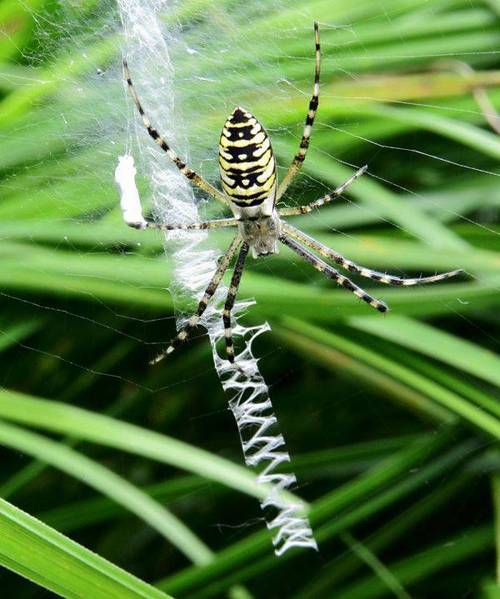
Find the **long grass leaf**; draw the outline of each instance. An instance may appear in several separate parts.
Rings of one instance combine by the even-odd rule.
[[[207,563],[211,560],[212,552],[193,532],[176,517],[148,495],[111,470],[62,443],[50,440],[42,436],[4,422],[0,422],[0,444],[29,454],[48,463],[108,496],[149,524],[195,563]]]
[[[368,317],[349,319],[349,324],[356,328],[414,350],[441,361],[493,384],[500,387],[500,358],[491,351],[425,323],[400,315],[392,315],[387,321],[383,323],[376,319]]]
[[[45,588],[64,597],[74,599],[85,597],[96,599],[168,599],[170,596],[149,585],[39,521],[0,498],[0,564]]]
[[[256,482],[256,477],[242,467],[188,444],[164,435],[103,415],[62,403],[36,398],[12,391],[3,389],[0,393],[0,417],[40,428],[66,434],[139,455],[187,470],[226,485],[239,491],[263,499],[268,491],[266,486]],[[288,499],[301,503],[299,499],[291,495]]]
[[[496,438],[500,440],[500,421],[485,411],[426,377],[420,375],[368,349],[353,341],[307,323],[287,317],[283,319],[284,324],[293,331],[298,332],[313,339],[320,344],[331,345],[357,357],[368,363],[389,372],[425,394],[447,409]]]

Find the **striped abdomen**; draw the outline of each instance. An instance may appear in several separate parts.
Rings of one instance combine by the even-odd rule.
[[[230,197],[232,202],[241,208],[246,208],[259,205],[270,196],[274,195],[276,184],[276,165],[269,137],[263,127],[253,115],[244,109],[238,107],[232,113],[224,125],[221,135],[219,147],[219,163],[223,190]]]

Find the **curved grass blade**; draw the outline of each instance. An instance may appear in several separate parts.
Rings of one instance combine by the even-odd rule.
[[[430,379],[370,350],[358,343],[327,331],[311,324],[291,318],[284,318],[283,322],[286,327],[311,339],[318,344],[330,345],[358,358],[362,361],[388,373],[423,393],[448,410],[497,439],[500,439],[500,421],[490,414],[484,411],[477,406]]]
[[[213,480],[261,500],[268,492],[268,487],[256,482],[256,477],[243,468],[213,454],[183,442],[135,425],[69,405],[63,403],[36,398],[16,392],[3,389],[0,393],[0,416],[6,419],[17,421],[31,426],[69,435],[139,455],[187,470]],[[293,494],[285,494],[288,501],[298,502],[306,508],[306,504]]]
[[[212,557],[212,552],[195,534],[176,517],[147,494],[112,471],[62,443],[51,440],[30,431],[0,421],[0,444],[21,451],[48,463],[108,496],[147,523],[169,541],[195,563],[208,563]]]
[[[487,525],[473,529],[461,531],[459,535],[422,552],[411,556],[389,566],[396,577],[407,586],[434,577],[440,571],[482,554],[493,545],[493,532],[491,526]],[[386,596],[387,589],[379,579],[372,576],[356,582],[343,591],[339,590],[335,596],[339,599],[375,599]]]
[[[391,315],[382,322],[371,317],[353,318],[349,319],[349,324],[355,328],[383,338],[443,362],[495,385],[500,387],[500,358],[491,351],[430,325],[405,316],[397,315]]]
[[[345,530],[383,511],[416,489],[428,485],[430,481],[459,463],[476,448],[472,443],[462,443],[442,455],[434,456],[431,462],[421,467],[422,460],[449,442],[449,432],[424,444],[417,443],[387,459],[365,474],[328,494],[312,505],[311,517],[316,525],[315,535],[320,545]],[[246,580],[273,568],[276,564],[272,557],[265,557],[265,546],[263,533],[257,533],[220,552],[211,564],[196,569],[191,567],[161,582],[159,587],[175,593],[185,593],[193,588],[198,588],[197,598],[217,596],[226,588],[238,581]],[[281,563],[299,555],[289,553],[282,557]],[[400,481],[401,474],[412,472]]]
[[[406,510],[399,513],[392,519],[364,540],[364,544],[372,551],[382,552],[407,534],[410,530],[419,528],[426,518],[430,517],[443,506],[464,492],[465,486],[471,483],[470,477],[459,474],[444,484],[440,485],[422,499],[413,504]],[[345,554],[335,558],[314,581],[310,581],[297,593],[293,595],[293,599],[306,599],[317,596],[323,596],[329,589],[338,588],[339,582],[344,580],[364,566],[354,554]]]
[[[0,564],[24,577],[61,596],[76,599],[83,597],[90,597],[96,599],[172,599],[170,595],[164,593],[144,582],[51,528],[0,498]]]
[[[372,210],[398,224],[417,238],[423,240],[431,246],[450,249],[463,250],[467,247],[466,243],[445,226],[431,218],[416,206],[399,202],[397,195],[390,191],[373,179],[366,175],[361,178],[349,189],[349,193]],[[311,148],[312,157],[304,165],[304,170],[312,173],[315,178],[320,178],[334,188],[351,175],[353,170]],[[293,150],[293,142],[278,141],[274,145],[282,155],[289,155]]]

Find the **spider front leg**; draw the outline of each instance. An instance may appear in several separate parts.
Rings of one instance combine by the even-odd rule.
[[[372,280],[385,284],[399,286],[413,286],[421,284],[430,284],[448,279],[463,273],[463,269],[459,269],[426,277],[410,278],[399,277],[376,271],[360,266],[344,257],[338,253],[294,227],[288,224],[283,222],[282,227],[287,234],[308,247],[316,251],[321,255],[336,262],[343,268],[351,272]]]
[[[233,257],[241,244],[241,238],[237,235],[233,240],[227,251],[219,262],[216,270],[203,295],[199,303],[196,311],[178,333],[176,337],[171,341],[170,345],[155,358],[150,363],[154,365],[170,354],[187,340],[190,332],[197,326],[211,299],[215,293],[224,275],[230,264]]]
[[[179,224],[167,224],[157,223],[146,220],[138,226],[137,223],[127,223],[130,227],[143,229],[146,228],[165,231],[184,230],[206,230],[227,227],[237,226],[238,221],[234,218],[229,218],[225,219],[217,219],[195,223]]]
[[[357,170],[352,176],[339,186],[335,190],[319,199],[314,201],[309,204],[302,206],[288,207],[277,210],[280,216],[292,216],[310,213],[317,208],[330,203],[334,199],[338,197],[353,183],[366,172],[368,166],[366,165]]]
[[[189,167],[181,160],[158,131],[151,123],[149,119],[146,115],[132,81],[126,60],[123,61],[124,74],[128,87],[141,117],[144,125],[150,136],[155,142],[167,155],[174,163],[182,174],[195,185],[207,193],[215,199],[227,206],[227,200],[224,194],[219,191]]]
[[[320,77],[321,55],[319,28],[319,24],[314,21],[315,45],[315,75],[312,96],[309,103],[309,109],[306,118],[302,138],[297,152],[284,178],[279,187],[277,195],[277,201],[281,198],[286,191],[295,176],[301,168],[306,156],[316,113],[319,103],[319,87]]]
[[[388,306],[383,302],[371,296],[362,289],[356,285],[349,279],[341,274],[325,262],[310,252],[285,234],[280,237],[280,241],[288,247],[317,270],[329,278],[337,282],[339,285],[355,294],[359,298],[380,312],[384,313],[388,310]]]
[[[235,265],[228,293],[224,307],[223,312],[224,335],[225,339],[227,357],[230,363],[235,363],[234,345],[232,333],[231,318],[231,314],[234,306],[246,259],[249,250],[249,246],[247,243],[243,243]]]
[[[120,204],[124,221],[130,227],[141,230],[149,228],[166,231],[181,230],[203,230],[219,228],[237,226],[238,222],[236,218],[230,218],[211,220],[197,223],[177,224],[158,224],[144,218],[142,211],[141,203],[137,187],[135,181],[136,169],[134,163],[133,157],[129,155],[120,156],[118,165],[115,171],[115,180],[120,192]]]

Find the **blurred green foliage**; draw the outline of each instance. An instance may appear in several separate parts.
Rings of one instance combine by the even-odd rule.
[[[498,597],[500,535],[499,516],[500,361],[498,357],[500,265],[498,160],[500,141],[478,102],[478,90],[500,108],[500,6],[496,0],[357,0],[311,0],[304,5],[267,3],[264,15],[251,2],[188,0],[177,5],[165,25],[180,24],[186,44],[209,41],[216,23],[230,26],[231,49],[223,63],[174,53],[185,118],[195,167],[208,157],[203,173],[214,180],[217,133],[233,101],[251,109],[270,130],[281,167],[288,165],[300,135],[312,73],[311,22],[322,22],[323,78],[320,111],[304,173],[286,203],[310,201],[349,177],[353,165],[369,164],[369,174],[349,189],[348,197],[316,215],[297,219],[297,224],[358,263],[399,273],[433,272],[462,267],[469,273],[463,280],[423,289],[370,289],[393,308],[384,318],[312,273],[287,252],[250,265],[240,295],[258,300],[244,317],[249,324],[267,319],[273,328],[256,346],[300,485],[295,491],[309,505],[320,554],[296,551],[276,559],[255,498],[263,493],[242,463],[237,435],[204,336],[157,368],[148,368],[147,359],[174,331],[173,301],[165,290],[172,270],[158,234],[128,230],[121,222],[112,178],[126,117],[118,66],[119,38],[112,2],[87,1],[59,4],[51,0],[5,0],[0,6],[0,282],[1,420],[0,583],[4,597],[43,597],[49,591],[66,597],[146,597],[323,598],[335,599]],[[212,240],[223,248],[228,236],[216,232]],[[201,80],[206,106],[200,100]],[[236,74],[248,84],[237,85]]]

